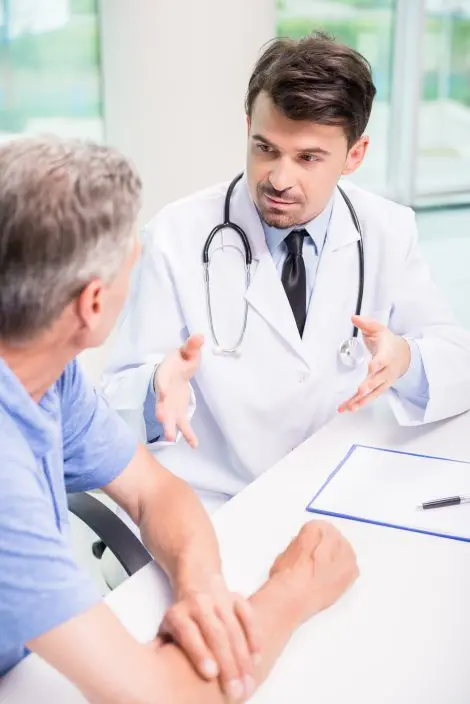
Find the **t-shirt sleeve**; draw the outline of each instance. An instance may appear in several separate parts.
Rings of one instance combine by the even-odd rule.
[[[58,522],[48,483],[47,466],[43,472],[31,457],[30,466],[26,457],[19,459],[8,453],[2,453],[0,474],[0,667],[16,662],[24,644],[87,610],[100,601],[100,594],[88,576],[79,569],[72,556],[67,533],[62,534],[58,527]]]
[[[69,364],[60,381],[60,391],[61,397],[65,485],[68,493],[84,491],[103,486],[117,477],[129,464],[137,449],[137,439],[126,424],[108,404],[106,400],[88,383],[77,361]]]

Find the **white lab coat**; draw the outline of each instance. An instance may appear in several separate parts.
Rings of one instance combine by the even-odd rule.
[[[144,439],[143,404],[154,367],[168,351],[180,345],[192,333],[205,334],[201,365],[192,383],[197,407],[192,424],[201,444],[194,452],[182,439],[174,444],[156,442],[148,446],[160,461],[198,490],[203,498],[215,494],[222,497],[233,496],[335,416],[339,404],[350,397],[367,374],[367,361],[357,370],[344,369],[337,354],[341,342],[352,335],[351,316],[355,310],[358,291],[358,235],[344,200],[337,191],[332,215],[311,298],[303,338],[299,336],[290,306],[268,249],[262,226],[244,179],[237,185],[232,199],[231,218],[246,230],[253,252],[252,280],[246,294],[241,246],[235,234],[226,233],[222,251],[219,238],[212,249],[211,296],[215,328],[224,346],[234,344],[241,330],[245,300],[248,305],[247,329],[240,357],[214,356],[208,318],[201,252],[209,232],[221,221],[227,184],[221,184],[167,206],[147,227],[143,256],[135,273],[133,289],[121,321],[111,360],[104,379],[104,389],[111,404]],[[429,402],[424,410],[391,391],[388,395],[399,424],[413,425],[442,419],[470,409],[470,333],[457,326],[452,314],[432,282],[417,245],[417,232],[413,211],[347,183],[342,184],[355,206],[364,233],[365,279],[362,313],[388,325],[393,332],[417,340],[429,384]]]

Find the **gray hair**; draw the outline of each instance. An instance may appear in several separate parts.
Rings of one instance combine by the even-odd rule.
[[[48,137],[17,139],[0,146],[0,339],[13,343],[25,342],[46,329],[58,318],[63,310],[92,279],[98,278],[109,284],[118,273],[131,249],[133,232],[140,205],[141,181],[128,160],[113,148],[82,141]]]

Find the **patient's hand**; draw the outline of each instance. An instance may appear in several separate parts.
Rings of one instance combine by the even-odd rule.
[[[356,579],[359,573],[355,554],[350,544],[332,524],[322,521],[311,521],[305,525],[283,553],[275,561],[271,569],[270,578],[283,584],[290,602],[297,605],[299,623],[333,604]]]
[[[198,673],[205,679],[220,677],[221,685],[227,696],[237,698],[236,694],[249,696],[254,688],[254,673],[261,646],[256,615],[249,602],[239,595],[229,591],[221,575],[216,575],[206,584],[176,595],[176,602],[166,613],[160,629],[157,647],[163,641],[170,639],[181,647],[193,664]]]

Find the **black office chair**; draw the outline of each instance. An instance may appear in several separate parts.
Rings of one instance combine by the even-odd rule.
[[[92,552],[100,560],[106,547],[112,552],[129,577],[150,562],[152,558],[143,545],[126,524],[111,510],[103,503],[87,493],[68,494],[68,505],[70,512],[85,523],[100,539],[92,545]]]

